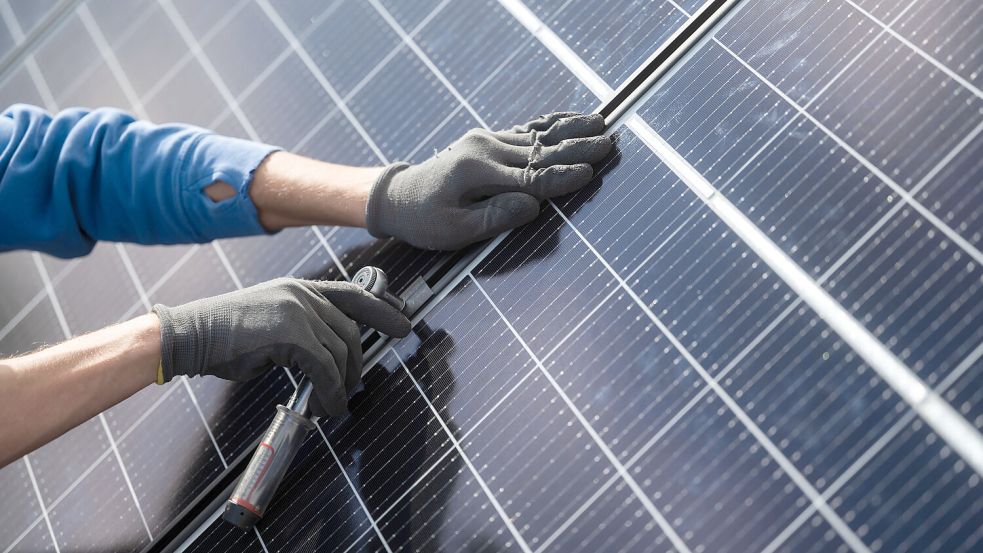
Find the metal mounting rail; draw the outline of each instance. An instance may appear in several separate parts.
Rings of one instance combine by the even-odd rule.
[[[613,96],[594,112],[604,116],[606,125],[612,125],[644,95],[647,90],[671,68],[741,0],[712,0],[691,16],[685,24],[674,32],[622,85],[617,88]]]
[[[63,22],[75,9],[81,2],[81,0],[61,0],[42,20],[38,25],[25,36],[23,41],[0,60],[0,82],[6,79],[15,67],[19,66],[27,56],[33,53],[38,43]]]

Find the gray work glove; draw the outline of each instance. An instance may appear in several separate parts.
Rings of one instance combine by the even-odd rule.
[[[419,248],[447,250],[460,248],[530,222],[538,216],[541,202],[549,198],[570,193],[588,184],[594,175],[590,164],[600,162],[612,149],[612,141],[603,135],[604,124],[602,116],[571,113],[553,113],[506,131],[494,132],[478,129],[470,131],[443,151],[421,164],[394,163],[385,169],[372,187],[366,210],[366,224],[370,233],[378,238],[395,237]]]
[[[153,308],[161,325],[163,381],[168,381],[177,375],[211,375],[230,380],[242,381],[257,377],[275,366],[297,367],[311,379],[315,393],[310,406],[314,414],[339,416],[346,411],[348,394],[359,381],[362,365],[360,334],[356,320],[393,337],[403,337],[411,331],[408,319],[394,307],[351,283],[280,278],[241,290],[172,307],[157,304]]]

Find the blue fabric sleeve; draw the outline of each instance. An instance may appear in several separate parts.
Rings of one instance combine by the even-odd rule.
[[[276,147],[217,135],[203,129],[185,125],[158,125],[134,119],[130,114],[114,109],[71,109],[52,115],[34,106],[14,105],[0,116],[0,251],[24,248],[42,251],[62,258],[87,254],[98,240],[127,241],[145,244],[202,243],[218,238],[265,233],[248,193],[253,171]],[[215,181],[225,181],[237,191],[235,197],[215,203],[202,190]]]

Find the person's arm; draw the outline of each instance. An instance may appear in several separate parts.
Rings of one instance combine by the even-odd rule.
[[[42,445],[130,396],[156,379],[160,356],[160,329],[157,315],[149,314],[118,325],[112,326],[24,356],[0,361],[0,446],[0,467]]]
[[[268,230],[275,231],[294,226],[319,225],[365,227],[366,205],[371,187],[383,170],[383,167],[354,167],[328,163],[282,151],[273,153],[256,169],[249,195],[257,208],[260,223]],[[221,201],[234,195],[234,189],[223,181],[206,188],[206,192],[212,198]]]
[[[38,447],[119,402],[152,382],[165,383],[178,376],[210,375],[238,381],[254,378],[276,366],[292,366],[302,371],[313,383],[312,412],[318,415],[340,415],[347,409],[347,397],[359,380],[363,364],[358,322],[397,338],[410,333],[410,322],[398,309],[350,282],[311,281],[282,278],[230,293],[171,307],[155,304],[153,313],[20,357],[0,361],[0,467]]]
[[[393,237],[427,249],[455,249],[529,222],[537,215],[541,201],[579,189],[592,179],[591,163],[599,162],[611,149],[601,116],[564,113],[548,115],[504,132],[474,131],[418,166],[397,162],[387,167],[363,168],[330,164],[279,151],[273,146],[222,136],[188,125],[154,125],[115,109],[72,109],[53,115],[33,106],[15,105],[0,115],[0,238],[0,251],[21,248],[39,250],[64,258],[87,254],[98,240],[160,244],[204,242],[220,238],[259,234],[307,224],[365,226],[375,237]]]
[[[264,227],[271,230],[298,225],[316,224],[364,226],[377,238],[395,237],[420,248],[448,250],[460,248],[530,222],[539,214],[542,201],[573,192],[590,182],[593,176],[592,164],[602,161],[612,149],[613,143],[606,135],[602,116],[573,113],[553,113],[505,131],[472,130],[433,157],[416,165],[398,162],[383,168],[354,168],[325,163],[282,152],[274,153],[257,169],[250,193]],[[208,188],[208,193],[218,199],[232,196],[232,188],[219,183]]]

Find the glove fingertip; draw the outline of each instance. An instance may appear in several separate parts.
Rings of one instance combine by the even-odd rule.
[[[602,135],[597,138],[595,145],[596,144],[597,152],[603,157],[609,154],[614,148],[615,144],[615,140],[613,136],[606,136]]]
[[[412,330],[412,325],[407,317],[403,316],[398,320],[394,321],[392,328],[388,329],[392,332],[384,332],[388,335],[395,338],[405,338]]]
[[[604,118],[601,114],[593,113],[582,116],[587,124],[588,132],[599,135],[603,134],[605,127]]]
[[[587,184],[593,178],[594,174],[592,165],[588,163],[579,163],[571,166],[570,174],[572,179]]]
[[[407,316],[403,313],[383,300],[378,300],[383,302],[388,312],[376,317],[371,326],[380,332],[388,336],[396,338],[403,338],[411,332],[412,326]]]

